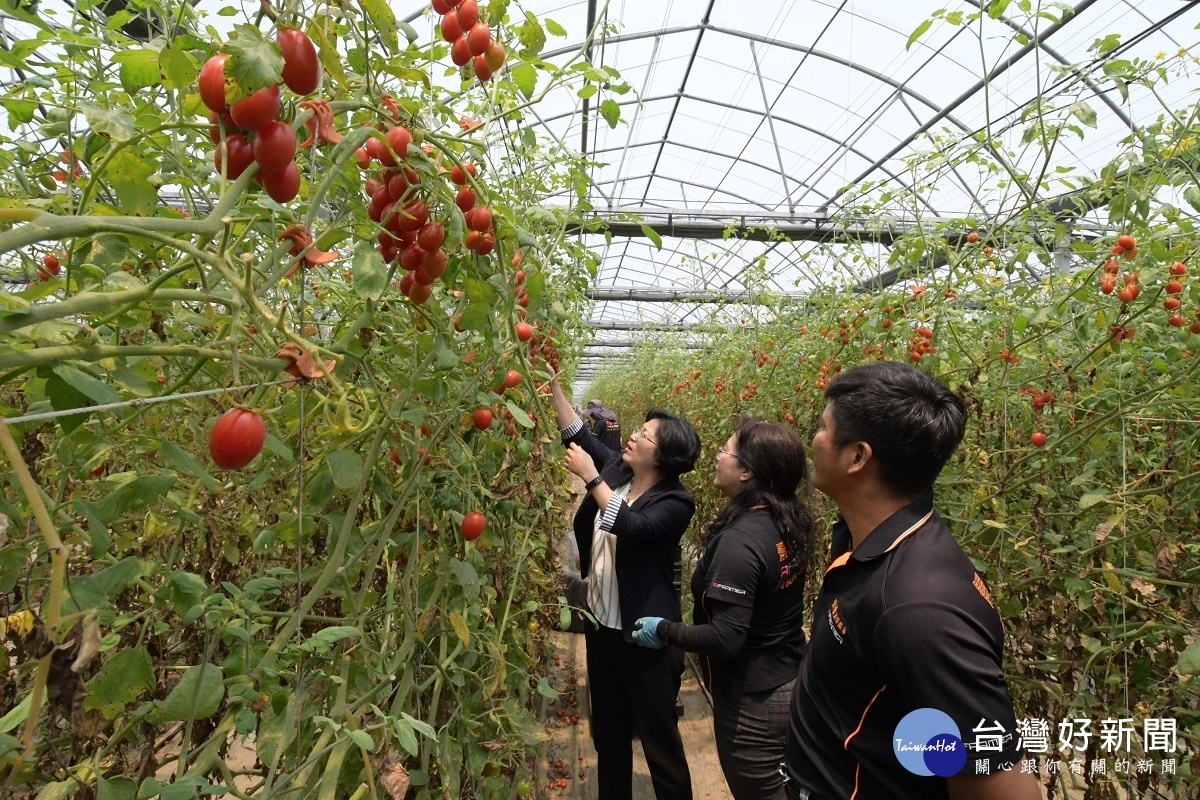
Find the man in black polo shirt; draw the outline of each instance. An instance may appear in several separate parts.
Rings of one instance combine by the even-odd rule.
[[[826,800],[1040,800],[1036,776],[1023,772],[1012,702],[1002,672],[1003,626],[986,586],[933,507],[933,482],[963,436],[965,411],[962,401],[931,376],[899,362],[876,362],[848,370],[830,382],[825,392],[828,403],[812,443],[812,485],[835,500],[841,515],[833,531],[832,556],[815,608],[810,642],[795,686],[784,766],[790,797]]]

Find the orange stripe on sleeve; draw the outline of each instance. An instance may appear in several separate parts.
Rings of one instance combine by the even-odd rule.
[[[844,748],[848,750],[852,740],[861,730],[865,722],[866,717],[874,703],[887,687],[885,683],[875,694],[864,710],[857,728],[844,740]]]

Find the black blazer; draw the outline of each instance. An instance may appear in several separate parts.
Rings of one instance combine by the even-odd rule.
[[[619,600],[624,638],[631,643],[634,622],[640,617],[655,616],[674,621],[681,620],[680,594],[674,569],[680,555],[680,541],[695,511],[694,498],[677,478],[668,477],[653,486],[636,500],[632,506],[622,503],[611,533],[617,537],[616,565]],[[574,442],[590,455],[608,486],[615,489],[633,480],[633,470],[621,459],[621,453],[606,447],[585,427],[574,435],[563,439],[564,447]],[[591,549],[598,504],[589,491],[574,517],[573,530],[579,550],[581,577],[588,577],[591,565]]]

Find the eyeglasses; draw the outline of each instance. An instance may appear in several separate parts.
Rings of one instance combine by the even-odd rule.
[[[737,454],[730,452],[724,445],[718,448],[717,453],[718,457],[725,456],[729,456],[737,459]]]
[[[644,439],[648,441],[653,445],[657,446],[657,442],[647,435],[642,428],[640,428],[633,431],[630,436],[631,439],[637,438],[640,439]]]

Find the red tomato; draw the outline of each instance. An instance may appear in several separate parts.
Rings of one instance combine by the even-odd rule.
[[[1128,287],[1127,287],[1118,291],[1118,297],[1123,304],[1128,304],[1133,301],[1134,297],[1132,290]]]
[[[451,48],[451,58],[454,64],[458,66],[464,66],[470,62],[472,58],[468,41],[466,35],[461,35],[453,41]]]
[[[210,110],[219,114],[228,113],[230,109],[225,99],[225,87],[224,64],[228,57],[224,54],[218,54],[209,58],[200,71],[197,82],[199,91],[203,102]]]
[[[292,28],[282,28],[276,38],[283,54],[284,64],[282,72],[282,79],[289,89],[300,95],[307,95],[316,90],[320,82],[321,72],[320,64],[315,46],[306,33]]]
[[[482,430],[488,429],[491,425],[493,421],[493,414],[491,410],[486,408],[482,408],[475,411],[473,415],[473,421],[476,428]]]
[[[979,234],[975,231],[971,231],[967,236],[967,242],[973,244],[978,243],[979,239]]]
[[[1178,314],[1174,314],[1168,319],[1169,324],[1174,327],[1184,327],[1187,323],[1186,318],[1182,315]]]
[[[420,267],[425,257],[425,252],[416,242],[405,247],[401,253],[400,260],[401,267],[406,270],[414,270]]]
[[[455,202],[459,209],[465,214],[475,207],[477,196],[475,190],[469,187],[461,189],[457,194]]]
[[[444,15],[450,11],[453,6],[446,0],[432,0],[431,5],[434,11],[441,15]]]
[[[1179,309],[1181,305],[1181,300],[1177,297],[1168,297],[1164,302],[1164,309],[1168,311],[1175,311]]]
[[[467,184],[467,174],[469,174],[472,178],[476,176],[477,172],[475,165],[471,162],[463,162],[462,167],[455,165],[450,172],[450,178],[453,183],[461,186]]]
[[[397,225],[401,231],[417,231],[428,222],[429,212],[428,206],[424,201],[416,200],[404,206],[403,213],[399,215]]]
[[[410,292],[415,282],[415,278],[412,273],[406,273],[399,283],[399,290],[406,295]]]
[[[426,253],[421,265],[421,270],[432,279],[440,277],[445,271],[447,264],[447,257],[444,251],[439,247]]]
[[[402,126],[397,126],[390,129],[387,133],[388,143],[396,158],[400,160],[407,158],[408,154],[408,149],[413,140],[412,136],[408,129]]]
[[[461,530],[463,538],[469,541],[477,540],[482,534],[486,525],[486,519],[484,515],[477,511],[471,511],[464,516],[461,526]]]
[[[1170,266],[1169,271],[1170,275],[1177,277],[1183,276],[1187,274],[1187,267],[1181,262],[1176,262]]]
[[[479,19],[479,13],[477,0],[463,0],[456,9],[457,13],[457,22],[460,26],[462,31],[468,31],[475,26]]]
[[[297,146],[296,136],[290,125],[281,121],[272,121],[259,130],[253,142],[254,159],[263,171],[269,173],[281,171],[294,159]]]
[[[517,337],[521,342],[527,342],[532,338],[533,330],[531,325],[525,322],[516,323],[515,329]]]
[[[495,244],[495,237],[490,233],[483,233],[482,239],[476,252],[480,255],[485,255],[489,254],[494,250]]]
[[[490,209],[485,206],[481,206],[474,209],[471,213],[466,216],[466,221],[469,228],[476,231],[483,232],[489,230],[492,226],[492,214]]]
[[[227,149],[229,157],[227,169],[227,177],[231,180],[236,180],[254,161],[253,148],[242,133],[231,133],[226,136],[223,147],[218,145],[214,155],[214,162],[218,172],[222,169],[223,157],[223,151]]]
[[[502,389],[507,389],[515,387],[521,383],[522,379],[521,373],[515,370],[509,369],[506,374],[502,384]]]
[[[435,222],[428,222],[418,230],[416,241],[425,251],[431,251],[440,247],[444,240],[444,227],[441,223]]]
[[[477,78],[482,82],[488,81],[492,77],[493,71],[488,66],[483,56],[479,55],[474,57],[473,62],[473,70]]]
[[[423,268],[419,267],[412,272],[415,283],[424,286],[429,286],[434,282],[435,278],[424,271]]]
[[[364,147],[356,150],[355,155],[357,163],[360,169],[365,170],[370,168],[371,158],[366,148]]]
[[[61,263],[59,258],[56,255],[48,253],[43,256],[43,268],[50,276],[56,276],[60,273]]]
[[[256,412],[242,408],[234,408],[222,415],[214,425],[210,433],[209,444],[210,455],[219,468],[232,470],[239,469],[250,463],[262,450],[265,440],[266,429],[262,417]]]
[[[443,17],[440,28],[441,34],[446,42],[453,43],[463,35],[464,31],[459,22],[457,10],[451,9]]]
[[[1168,295],[1177,295],[1182,293],[1184,288],[1181,282],[1177,280],[1173,280],[1166,283],[1165,290]]]
[[[506,51],[504,45],[497,41],[492,40],[489,44],[483,56],[486,64],[493,72],[499,69],[503,64],[506,58]]]
[[[371,136],[366,142],[364,146],[370,158],[375,160],[379,160],[384,150],[386,150],[386,141],[375,136]]]
[[[414,304],[419,305],[427,301],[432,296],[432,289],[427,285],[420,284],[415,282],[407,294],[409,298]]]
[[[481,56],[486,52],[491,41],[490,29],[488,25],[484,23],[478,23],[469,29],[467,36],[470,51],[473,56]]]
[[[256,176],[256,180],[266,191],[270,197],[279,203],[287,203],[296,197],[299,192],[301,182],[301,178],[298,167],[293,160],[284,169],[273,173],[265,173],[261,172]]]
[[[1045,445],[1047,437],[1042,431],[1036,431],[1031,436],[1031,443],[1036,447],[1042,447]]]
[[[477,252],[483,241],[483,235],[476,231],[469,231],[464,238],[464,245],[470,250]]]
[[[231,107],[230,114],[235,124],[246,131],[256,131],[262,128],[275,119],[280,108],[281,96],[278,84],[260,89]]]
[[[1116,244],[1124,250],[1129,250],[1134,248],[1138,245],[1136,239],[1131,235],[1126,234],[1118,237]]]

